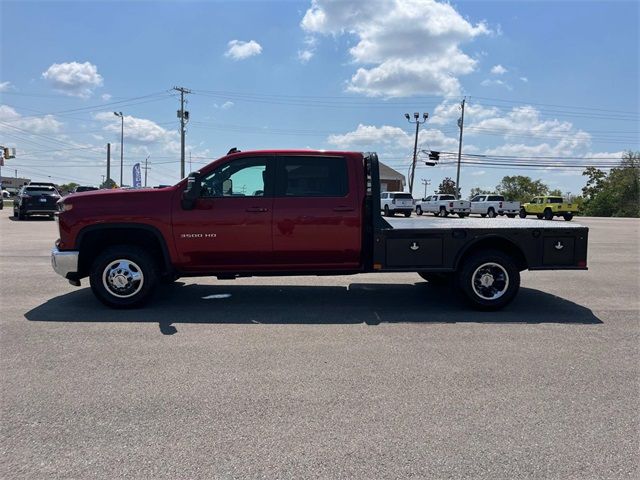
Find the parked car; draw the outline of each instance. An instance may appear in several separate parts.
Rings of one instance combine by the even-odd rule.
[[[70,193],[78,193],[82,192],[99,190],[99,188],[94,186],[83,186],[79,185],[75,187],[74,188]]]
[[[279,150],[234,152],[198,169],[172,187],[162,189],[110,190],[67,196],[59,201],[59,237],[52,251],[52,268],[76,287],[87,276],[94,295],[106,305],[116,308],[132,308],[150,300],[159,283],[185,276],[213,276],[228,280],[247,276],[304,275],[417,272],[429,282],[435,275],[446,276],[476,309],[493,310],[506,305],[518,294],[521,270],[587,269],[588,228],[578,225],[555,226],[524,220],[506,228],[494,222],[471,221],[451,222],[381,218],[379,164],[376,153]],[[437,294],[434,301],[450,301]]]
[[[563,197],[555,196],[540,196],[532,199],[531,202],[525,203],[521,206],[519,214],[520,218],[526,218],[527,215],[536,215],[538,219],[552,220],[554,216],[562,216],[567,221],[571,221],[574,215],[578,210],[576,205],[564,201]]]
[[[483,195],[478,195],[471,199],[471,214],[479,214],[483,217],[489,216],[488,217],[493,218],[499,215],[505,215],[512,219],[520,212],[520,202],[514,201],[505,201],[504,196],[495,194],[481,194]]]
[[[52,186],[36,184],[30,184],[20,188],[19,192],[14,199],[13,208],[13,214],[15,219],[22,220],[31,215],[48,215],[52,220],[57,209],[57,201],[61,198],[56,188]]]
[[[414,207],[414,199],[410,193],[402,192],[382,192],[380,200],[381,210],[384,211],[384,216],[393,216],[396,212],[401,213],[408,217],[411,215]]]
[[[437,216],[447,217],[450,214],[456,214],[462,218],[469,215],[470,211],[470,202],[465,200],[457,200],[454,195],[448,194],[435,194],[422,199],[417,203],[415,208],[417,215],[421,215],[424,213],[431,213]]]

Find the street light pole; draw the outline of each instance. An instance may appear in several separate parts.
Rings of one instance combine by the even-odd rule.
[[[416,165],[417,159],[417,145],[419,129],[419,125],[422,123],[425,123],[428,117],[428,113],[424,112],[422,121],[420,121],[418,111],[413,114],[415,120],[413,121],[408,113],[405,113],[405,117],[409,123],[415,123],[416,125],[414,145],[412,164],[410,169],[409,188],[411,195],[413,192],[413,188],[415,172]]]
[[[115,115],[121,118],[121,134],[120,163],[120,188],[122,188],[123,184],[123,135],[124,121],[124,117],[122,112],[113,112],[114,114]]]

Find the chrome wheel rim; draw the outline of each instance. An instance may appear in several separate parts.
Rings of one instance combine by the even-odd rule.
[[[504,267],[497,263],[493,262],[488,262],[479,266],[474,272],[471,279],[472,289],[477,296],[485,300],[495,300],[503,296],[506,292],[509,286],[509,276]]]
[[[140,292],[144,284],[144,275],[141,268],[134,262],[128,259],[118,259],[109,263],[104,270],[102,276],[103,285],[108,292],[112,295],[119,298],[128,298],[133,296]]]

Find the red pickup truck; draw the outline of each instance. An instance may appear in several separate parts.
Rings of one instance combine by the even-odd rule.
[[[59,237],[52,252],[53,269],[78,287],[82,278],[88,277],[93,293],[107,306],[118,308],[136,307],[149,300],[159,282],[171,282],[179,277],[214,276],[223,280],[247,276],[354,274],[368,272],[416,272],[429,282],[450,281],[474,307],[487,310],[501,308],[512,300],[519,289],[520,271],[527,269],[586,269],[588,229],[579,225],[556,222],[543,224],[535,221],[506,219],[494,222],[478,219],[416,218],[384,219],[380,214],[379,162],[375,153],[311,151],[253,151],[228,154],[168,188],[130,190],[103,190],[69,195],[58,202]]]

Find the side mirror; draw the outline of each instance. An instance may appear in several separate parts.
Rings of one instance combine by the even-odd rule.
[[[199,198],[201,190],[201,175],[199,171],[197,171],[189,174],[187,178],[187,187],[182,195],[182,208],[186,210],[191,210],[195,207],[196,201]]]

